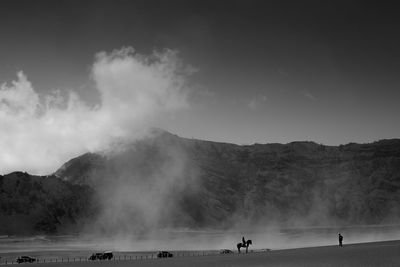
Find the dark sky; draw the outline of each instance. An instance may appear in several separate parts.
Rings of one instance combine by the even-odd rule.
[[[195,88],[190,97],[190,108],[163,127],[182,136],[244,144],[308,140],[334,145],[351,142],[368,142],[380,139],[400,137],[400,125],[398,117],[400,113],[400,18],[397,7],[385,1],[158,1],[65,1],[14,1],[1,2],[0,27],[0,83],[14,80],[16,73],[22,69],[38,92],[44,94],[54,89],[75,89],[86,101],[95,102],[97,98],[90,81],[90,68],[96,53],[132,45],[140,54],[149,54],[155,49],[169,48],[178,50],[185,63],[193,65],[199,71],[190,78]]]

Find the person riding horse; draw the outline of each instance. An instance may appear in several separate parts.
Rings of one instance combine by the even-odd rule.
[[[237,245],[238,253],[241,253],[240,249],[241,247],[246,248],[246,253],[248,253],[248,248],[251,243],[252,245],[252,240],[247,240],[247,242],[243,236],[242,238],[242,243],[238,243]]]

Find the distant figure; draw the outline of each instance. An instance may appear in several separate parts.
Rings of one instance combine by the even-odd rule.
[[[248,253],[248,249],[249,245],[253,244],[252,243],[252,240],[246,240],[244,244],[242,243],[238,243],[237,245],[238,253],[241,253],[240,249],[241,247],[246,248],[246,253]],[[244,236],[242,240],[243,242],[244,238]]]
[[[245,238],[243,236],[242,239],[242,243],[244,247],[246,244]]]
[[[343,237],[339,232],[338,236],[339,242],[339,246],[342,247],[343,247]]]

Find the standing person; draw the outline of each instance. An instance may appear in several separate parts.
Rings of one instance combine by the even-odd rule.
[[[339,240],[339,246],[342,247],[343,247],[343,237],[339,232],[338,236]]]

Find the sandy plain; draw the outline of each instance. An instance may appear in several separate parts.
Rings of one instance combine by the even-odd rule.
[[[204,256],[199,252],[200,256],[181,256],[163,259],[149,258],[126,260],[99,261],[91,262],[86,261],[54,262],[23,264],[34,267],[87,267],[91,266],[102,267],[116,266],[120,267],[143,266],[208,266],[219,266],[224,267],[233,266],[266,266],[289,267],[322,267],[327,266],[331,267],[336,266],[345,267],[349,266],[378,267],[400,266],[400,241],[386,241],[382,242],[375,242],[345,245],[344,247],[332,246],[291,249],[282,250],[262,251],[245,254],[231,254],[221,255],[217,254]]]

